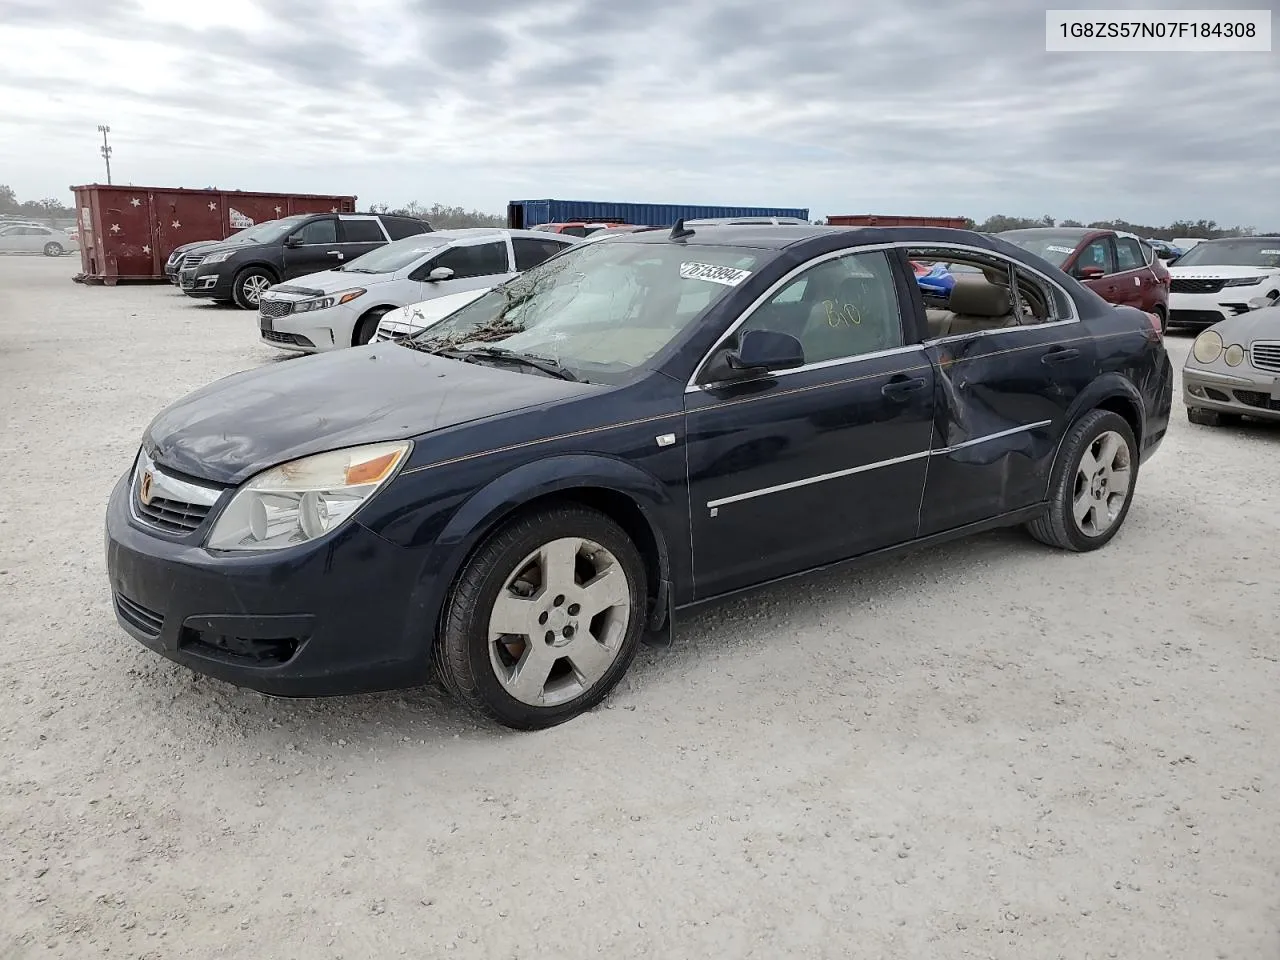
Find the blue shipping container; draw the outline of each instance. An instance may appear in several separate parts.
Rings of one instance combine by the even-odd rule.
[[[647,204],[543,199],[538,200],[511,201],[508,205],[508,228],[525,229],[545,223],[618,221],[629,224],[664,227],[672,225],[678,220],[742,217],[791,217],[809,220],[809,208],[772,208],[701,206],[669,204]]]

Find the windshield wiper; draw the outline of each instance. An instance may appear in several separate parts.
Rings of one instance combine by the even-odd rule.
[[[516,352],[505,348],[493,346],[485,346],[469,349],[456,349],[448,348],[436,351],[438,355],[453,359],[466,361],[473,357],[521,364],[567,381],[584,382],[578,376],[554,359]]]
[[[379,271],[367,268],[362,268],[347,266],[338,268],[341,272],[345,272],[369,274],[375,274],[381,272]]]

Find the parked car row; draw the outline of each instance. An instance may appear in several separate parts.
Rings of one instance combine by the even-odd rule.
[[[57,257],[79,250],[78,238],[62,230],[32,222],[11,222],[0,224],[0,253],[35,253],[50,257]]]

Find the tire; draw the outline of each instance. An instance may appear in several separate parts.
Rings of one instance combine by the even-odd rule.
[[[52,241],[45,244],[43,250],[43,254],[47,257],[59,257],[63,255],[64,249],[61,244]]]
[[[620,680],[634,659],[644,628],[648,594],[645,562],[636,546],[615,522],[597,511],[573,504],[540,510],[509,521],[484,540],[459,573],[448,598],[433,652],[433,666],[442,685],[456,700],[478,716],[521,731],[543,729],[566,722],[598,704]],[[606,557],[593,570],[588,558],[593,547],[602,549]],[[544,578],[543,557],[549,556],[558,572]],[[594,595],[585,592],[585,582],[598,584]],[[513,626],[502,634],[490,632],[493,626]],[[506,624],[497,604],[505,596]],[[590,610],[599,604],[606,604],[596,616]],[[568,574],[570,555],[576,569]],[[520,683],[526,672],[531,680]]]
[[[276,282],[271,273],[260,267],[247,267],[237,273],[233,282],[233,300],[239,308],[249,310],[256,310],[261,292]]]
[[[212,302],[220,306],[228,306],[235,305],[234,299],[224,298],[213,298]]]
[[[1110,541],[1122,526],[1131,505],[1139,468],[1137,446],[1132,430],[1124,418],[1110,411],[1095,409],[1085,414],[1070,427],[1062,445],[1050,482],[1048,508],[1043,516],[1027,525],[1030,534],[1044,544],[1075,552],[1086,552],[1098,549]],[[1115,500],[1121,482],[1125,486],[1120,503]],[[1098,470],[1086,465],[1091,457]]]
[[[1159,327],[1161,336],[1167,335],[1168,330],[1168,315],[1167,308],[1161,305],[1157,304],[1153,312],[1159,317]]]
[[[376,332],[381,319],[391,308],[374,308],[361,317],[357,323],[353,332],[352,346],[360,346],[368,344]]]
[[[1190,423],[1210,427],[1237,426],[1243,422],[1242,414],[1225,413],[1204,408],[1187,407],[1187,416]]]

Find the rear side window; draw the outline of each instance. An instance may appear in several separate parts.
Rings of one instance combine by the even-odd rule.
[[[429,232],[428,226],[425,222],[408,218],[386,217],[381,219],[384,227],[392,240],[402,239],[409,236],[419,235]]]
[[[509,273],[506,245],[503,241],[462,247],[456,247],[446,251],[432,262],[431,268],[447,267],[453,270],[455,279],[461,279]]]
[[[587,229],[581,225],[571,225],[560,228],[559,233],[579,237],[585,237],[587,234]]]
[[[337,242],[336,223],[335,219],[324,219],[311,222],[297,231],[293,235],[299,237],[304,245],[313,245],[332,244]]]
[[[1116,237],[1118,271],[1122,271],[1138,269],[1146,265],[1147,262],[1136,239],[1125,237]]]
[[[572,244],[562,243],[549,239],[544,240],[524,237],[514,237],[512,241],[515,257],[515,270],[520,271],[528,270]]]
[[[352,219],[342,218],[344,242],[355,243],[384,242],[385,238],[376,219]]]

